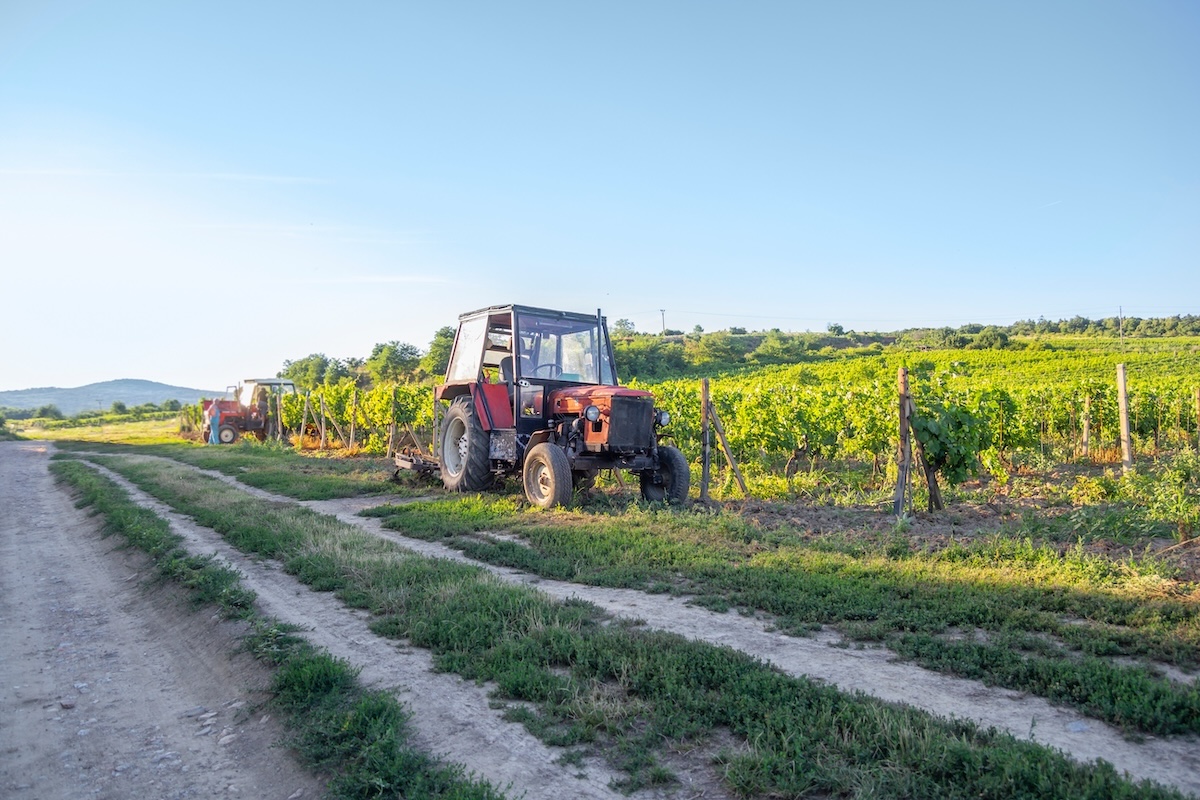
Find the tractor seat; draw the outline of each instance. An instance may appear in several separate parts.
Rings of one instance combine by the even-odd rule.
[[[499,366],[500,376],[504,383],[510,386],[514,383],[513,364],[513,359],[510,355],[500,359]]]

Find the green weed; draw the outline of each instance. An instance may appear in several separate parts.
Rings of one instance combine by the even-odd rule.
[[[866,791],[895,796],[1177,797],[1175,793],[1147,785],[1132,786],[1104,765],[1077,766],[1056,753],[960,722],[950,723],[784,675],[736,651],[624,625],[611,625],[588,604],[554,602],[530,589],[505,584],[479,568],[404,554],[386,540],[362,541],[349,526],[311,526],[304,538],[286,534],[289,510],[259,500],[253,513],[228,486],[204,487],[205,480],[178,480],[182,470],[140,471],[131,466],[121,468],[178,509],[213,515],[230,537],[275,552],[300,578],[321,583],[377,613],[373,630],[432,650],[439,668],[496,685],[497,694],[512,702],[508,714],[552,742],[577,746],[594,740],[630,775],[622,787],[631,790],[672,780],[656,754],[662,744],[702,741],[720,729],[745,744],[720,765],[732,791],[743,796],[847,795]],[[326,719],[312,687],[338,686],[331,667],[300,673],[298,696],[314,699],[313,718]],[[342,704],[330,701],[329,746],[340,751],[352,749],[338,738],[340,729],[363,729]],[[715,535],[711,530],[698,532],[700,542],[710,535],[734,551],[750,546],[740,536]],[[240,529],[256,525],[274,531],[274,546]],[[687,548],[658,553],[664,563],[677,563]],[[634,522],[655,518],[656,511],[637,511]],[[545,536],[562,535],[562,523],[549,526]]]

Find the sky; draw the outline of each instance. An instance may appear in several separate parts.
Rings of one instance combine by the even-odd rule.
[[[398,340],[423,348],[461,313],[492,304],[520,303],[630,319],[639,330],[824,330],[831,322],[859,332],[1066,317],[1200,315],[1200,4],[1188,0],[957,2],[704,2],[205,2],[0,0],[0,391],[134,378],[216,390],[312,354],[364,358],[376,343]]]

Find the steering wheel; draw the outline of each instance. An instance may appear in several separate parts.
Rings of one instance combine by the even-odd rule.
[[[556,378],[561,375],[562,371],[558,364],[552,363],[540,364],[532,370],[531,376],[535,377],[544,370],[548,371],[545,377],[552,379]]]

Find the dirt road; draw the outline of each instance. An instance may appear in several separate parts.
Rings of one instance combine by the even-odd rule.
[[[266,677],[252,658],[228,655],[238,626],[192,613],[171,587],[145,588],[146,562],[137,554],[116,550],[116,539],[101,540],[98,521],[77,510],[48,474],[46,447],[34,443],[0,442],[0,732],[0,795],[9,798],[206,798],[210,797],[307,798],[321,795],[322,783],[298,767],[283,749],[273,746],[282,733],[266,713],[256,709]]]

